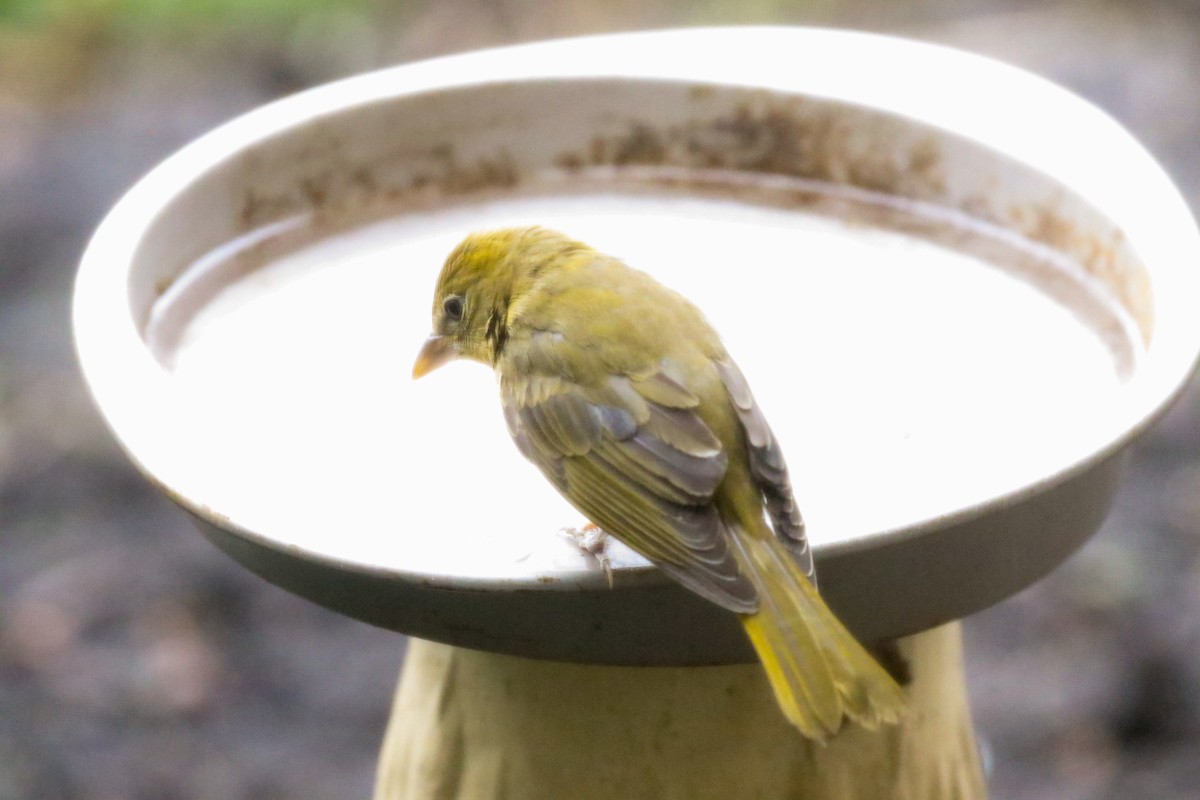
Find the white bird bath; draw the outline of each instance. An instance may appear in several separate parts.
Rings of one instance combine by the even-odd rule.
[[[829,605],[866,641],[906,637],[974,612],[1020,590],[1059,564],[1100,525],[1116,487],[1124,448],[1166,407],[1190,374],[1200,346],[1200,239],[1184,201],[1146,151],[1104,113],[1049,83],[1008,66],[943,48],[863,34],[801,29],[716,29],[634,34],[535,44],[446,58],[355,77],[274,103],[227,124],[168,159],[130,191],[99,228],[80,267],[74,310],[79,354],[97,405],[140,470],[194,516],[215,544],[269,581],[351,616],[435,642],[531,657],[605,665],[725,665],[753,659],[735,618],[670,583],[634,553],[616,548],[614,584],[555,531],[583,522],[518,454],[505,435],[491,374],[476,365],[460,364],[416,385],[408,377],[412,357],[427,331],[433,282],[445,253],[469,230],[533,222],[561,229],[656,275],[704,308],[744,370],[786,451]]]

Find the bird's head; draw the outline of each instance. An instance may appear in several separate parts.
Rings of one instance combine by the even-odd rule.
[[[413,369],[413,378],[419,378],[451,360],[461,357],[492,364],[507,335],[508,311],[514,300],[530,289],[539,274],[561,262],[568,253],[587,247],[557,232],[538,227],[502,229],[468,235],[448,256],[437,281],[432,308],[432,333],[421,349]]]

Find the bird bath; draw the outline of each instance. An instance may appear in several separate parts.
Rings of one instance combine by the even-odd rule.
[[[659,276],[704,308],[747,374],[786,451],[830,604],[867,640],[904,635],[968,614],[1013,593],[1054,567],[1100,524],[1115,486],[1122,448],[1161,411],[1189,374],[1198,344],[1196,231],[1182,200],[1144,150],[1104,114],[1040,79],[981,58],[881,37],[823,31],[745,29],[672,32],[673,58],[659,59],[664,33],[603,37],[469,54],[356,77],[274,103],[226,125],[174,155],[129,192],[96,233],[81,266],[74,309],[79,353],[97,403],[130,457],[226,551],[271,581],[354,617],[425,638],[519,654],[604,663],[724,663],[751,656],[734,619],[668,583],[631,552],[615,549],[615,584],[555,531],[582,522],[508,443],[488,370],[464,363],[414,386],[406,369],[427,328],[433,279],[449,247],[470,229],[529,222],[558,227]],[[716,46],[755,57],[713,60],[705,54]]]
[[[748,377],[786,452],[828,603],[864,641],[915,635],[995,603],[1052,570],[1100,525],[1117,485],[1124,449],[1170,402],[1191,373],[1200,345],[1200,239],[1185,203],[1149,154],[1104,113],[1033,75],[968,54],[884,37],[822,30],[745,28],[644,33],[535,44],[445,58],[351,78],[270,104],[203,137],[157,167],[119,202],[97,232],[81,263],[75,298],[75,331],[82,365],[98,407],[132,460],[226,552],[271,582],[346,614],[428,640],[494,652],[609,666],[736,664],[754,657],[734,617],[674,586],[632,552],[615,547],[613,580],[556,531],[582,522],[508,442],[489,370],[461,363],[413,385],[408,367],[428,328],[433,282],[446,252],[469,230],[529,222],[558,228],[657,276],[703,307]]]

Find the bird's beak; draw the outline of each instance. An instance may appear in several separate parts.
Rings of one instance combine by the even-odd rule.
[[[429,336],[420,350],[413,368],[412,375],[414,379],[420,378],[458,356],[458,351],[451,337],[434,334]]]

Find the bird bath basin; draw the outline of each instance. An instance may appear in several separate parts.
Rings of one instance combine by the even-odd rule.
[[[414,385],[408,370],[428,327],[433,283],[444,256],[471,229],[537,223],[560,229],[655,275],[703,308],[744,370],[787,455],[829,605],[865,640],[905,636],[976,611],[1024,587],[1063,561],[1102,521],[1117,483],[1122,453],[1187,380],[1200,347],[1200,240],[1185,204],[1157,165],[1120,126],[1081,100],[1024,72],[952,50],[863,34],[797,29],[713,29],[606,36],[485,51],[372,73],[311,90],[247,114],[179,151],[132,189],[103,223],[83,258],[75,298],[76,339],[85,374],[102,413],[133,461],[225,551],[270,581],[346,614],[423,638],[520,655],[615,664],[705,664],[753,659],[736,619],[679,589],[629,550],[613,546],[614,580],[556,531],[583,522],[508,442],[490,370],[460,363]]]

